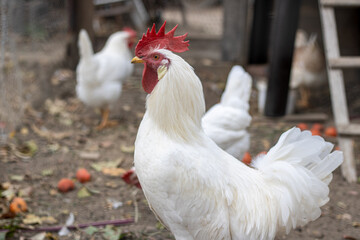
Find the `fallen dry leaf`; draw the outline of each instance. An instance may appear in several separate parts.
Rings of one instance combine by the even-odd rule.
[[[53,196],[54,196],[58,195],[58,191],[55,189],[51,189],[49,192],[50,195]]]
[[[52,143],[54,144],[50,144],[47,146],[48,148],[51,152],[55,152],[59,150],[60,148],[60,147],[59,143]]]
[[[1,188],[5,190],[9,189],[12,185],[10,182],[5,182],[1,184]]]
[[[58,222],[54,217],[50,216],[43,216],[45,217],[41,217],[41,221],[46,224],[56,224]]]
[[[341,208],[344,209],[348,208],[347,207],[347,205],[343,202],[339,201],[339,203],[338,201],[336,205]]]
[[[30,187],[23,188],[19,190],[18,195],[20,197],[25,197],[25,198],[30,196],[33,192],[33,187],[29,186]]]
[[[356,228],[360,227],[360,222],[354,222],[353,221],[352,226]]]
[[[28,135],[29,133],[29,129],[25,127],[23,127],[20,129],[20,133],[23,135]]]
[[[61,140],[68,137],[72,136],[73,133],[71,131],[63,132],[53,132],[46,129],[45,128],[41,129],[37,128],[35,125],[31,125],[31,127],[35,134],[36,134],[41,137],[46,138],[46,139],[51,141],[52,140]]]
[[[106,175],[115,177],[120,176],[122,176],[125,172],[126,174],[126,170],[122,168],[103,168],[102,171],[102,173]]]
[[[14,187],[11,187],[6,190],[1,192],[1,196],[6,198],[9,201],[15,197],[15,191]]]
[[[100,153],[98,152],[86,152],[82,151],[78,153],[80,158],[85,159],[92,160],[96,160],[100,158]]]
[[[91,164],[91,167],[97,171],[102,171],[102,169],[107,168],[115,168],[119,165],[120,165],[123,160],[124,159],[120,158],[112,161],[104,161]]]
[[[12,181],[23,181],[25,177],[24,175],[11,175],[10,178]]]
[[[123,107],[122,107],[124,111],[128,111],[127,112],[131,110],[131,107],[128,105],[123,105]]]
[[[46,232],[43,232],[39,233],[35,235],[30,238],[32,240],[45,240],[47,235]]]
[[[133,153],[135,149],[135,146],[134,145],[130,146],[121,145],[120,148],[121,151],[125,153]]]
[[[118,186],[118,184],[116,182],[112,181],[108,182],[106,182],[105,185],[106,187],[113,188],[117,188]]]
[[[43,169],[41,173],[42,175],[43,176],[49,176],[53,175],[54,170],[52,169],[44,169],[44,171]]]
[[[32,140],[28,141],[18,147],[14,148],[13,151],[14,155],[20,158],[25,159],[31,158],[31,157],[35,155],[35,154],[38,150],[38,147],[36,143]]]
[[[106,148],[110,148],[113,144],[115,142],[111,141],[104,141],[100,143],[100,147],[103,148],[108,149]]]
[[[22,220],[24,224],[29,225],[40,224],[41,226],[42,222],[42,221],[40,217],[33,214],[27,214],[25,218]]]
[[[91,195],[91,194],[86,187],[83,187],[78,191],[77,196],[79,198],[83,198],[90,197]]]

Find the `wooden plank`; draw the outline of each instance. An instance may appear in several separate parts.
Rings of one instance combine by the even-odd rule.
[[[114,3],[123,2],[127,0],[93,0],[94,5],[102,5]]]
[[[237,61],[241,65],[246,65],[247,61],[247,35],[248,37],[247,28],[247,18],[248,0],[223,0],[224,12],[223,27],[222,52],[222,59],[226,61]]]
[[[350,138],[339,137],[338,139],[339,143],[340,150],[343,151],[344,155],[344,161],[341,166],[341,169],[342,175],[349,183],[353,183],[357,181],[357,177],[356,166],[354,156],[354,149],[353,151],[354,145],[354,141]]]
[[[329,66],[334,69],[335,68],[360,68],[360,57],[341,57],[339,58],[329,59]]]
[[[360,0],[321,0],[321,4],[324,6],[329,7],[327,6],[334,7],[349,7],[360,6]]]
[[[352,123],[350,123],[350,124],[342,126],[337,126],[339,134],[346,135],[360,135],[360,124]]]
[[[73,69],[75,69],[77,65],[79,60],[78,47],[77,43],[78,39],[78,34],[81,28],[87,31],[92,43],[94,43],[94,32],[92,24],[93,16],[94,9],[93,2],[88,0],[68,0],[67,4],[69,13],[69,33],[70,37],[68,39],[66,54],[66,67]]]
[[[331,70],[329,66],[329,61],[327,61],[327,69],[328,73],[332,105],[336,126],[343,126],[349,124],[349,119],[346,98],[345,88],[343,80],[343,72],[340,70]],[[322,27],[324,38],[324,42],[326,59],[336,59],[340,57],[339,45],[338,41],[334,10],[333,8],[326,8],[320,6],[320,11]]]
[[[96,11],[95,14],[96,16],[100,17],[117,16],[125,13],[129,13],[132,10],[133,6],[132,4],[128,4],[126,5],[114,7],[107,9],[101,9]]]
[[[291,122],[324,122],[328,120],[328,115],[324,113],[307,113],[303,114],[295,114],[287,115],[283,117],[283,120]]]

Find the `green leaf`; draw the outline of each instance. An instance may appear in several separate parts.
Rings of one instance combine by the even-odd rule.
[[[86,187],[83,187],[78,191],[77,196],[79,198],[85,198],[91,196],[90,192],[88,191]]]
[[[161,222],[157,222],[156,224],[156,228],[159,230],[164,230],[165,228]]]
[[[107,240],[118,240],[120,238],[121,234],[121,229],[117,228],[112,227],[114,226],[108,225],[107,225],[104,230],[103,237]]]
[[[90,235],[90,236],[99,231],[99,229],[93,226],[90,226],[86,228],[85,227],[84,232],[89,235]]]

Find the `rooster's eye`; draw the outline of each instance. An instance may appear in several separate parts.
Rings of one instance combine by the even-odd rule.
[[[155,55],[152,57],[156,60],[157,60],[161,57],[159,55]]]

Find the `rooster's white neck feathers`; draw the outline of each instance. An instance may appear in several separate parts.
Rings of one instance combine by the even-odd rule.
[[[201,119],[205,111],[205,105],[202,86],[192,67],[180,57],[167,50],[156,50],[170,60],[170,64],[165,75],[159,82],[154,89],[152,93],[148,96],[146,105],[149,117],[156,123],[158,128],[164,131],[169,137],[180,140],[189,141],[196,139],[201,128]]]

